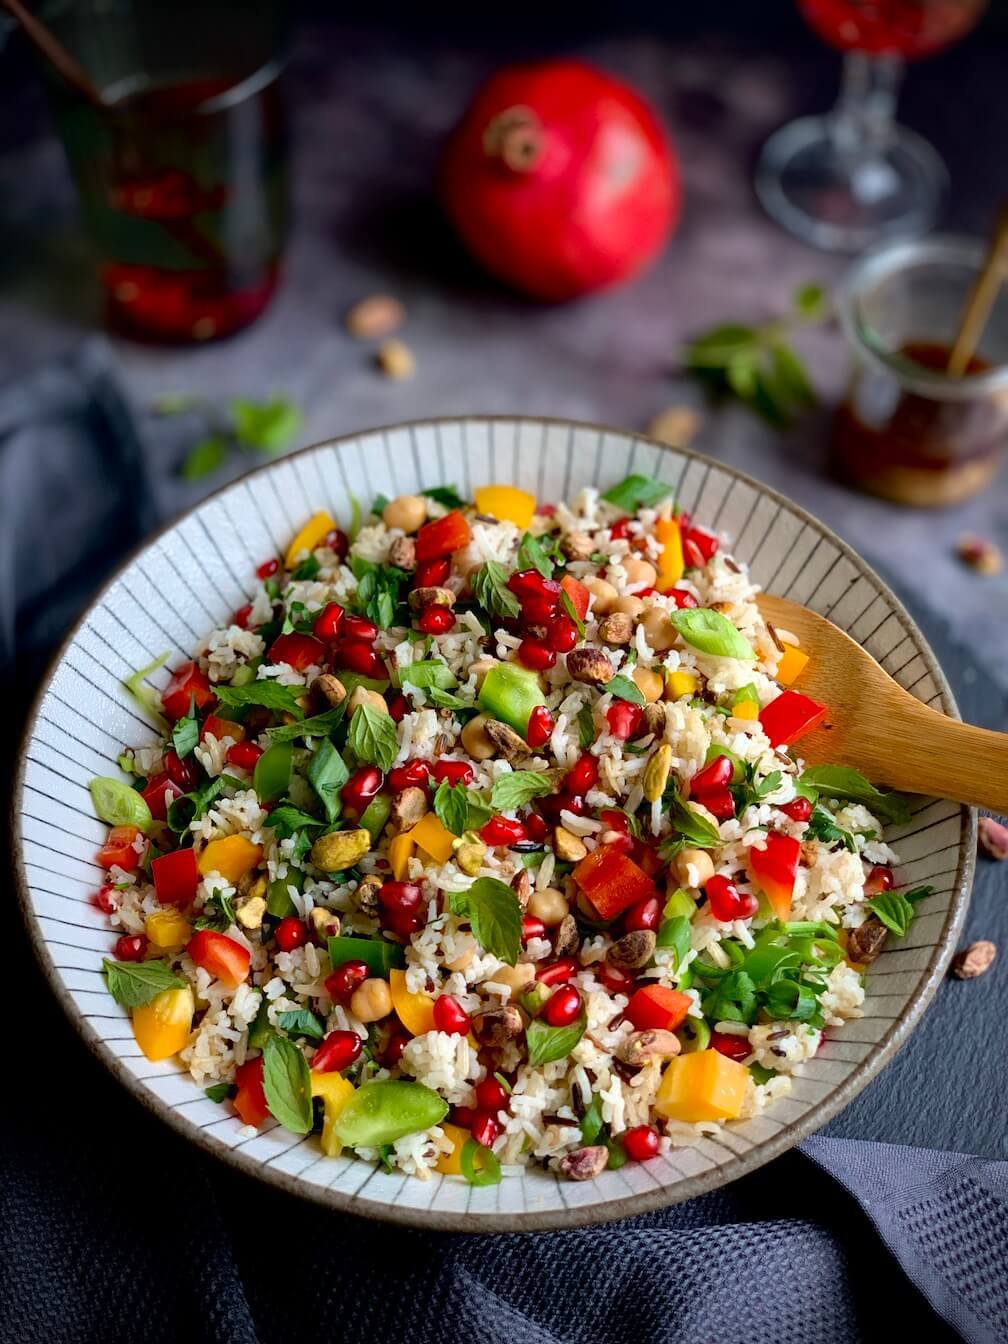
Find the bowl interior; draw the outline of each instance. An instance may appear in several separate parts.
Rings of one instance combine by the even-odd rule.
[[[93,858],[106,829],[94,818],[86,785],[93,776],[114,774],[122,745],[147,743],[155,736],[123,688],[122,680],[166,651],[183,659],[207,632],[242,604],[257,563],[283,549],[304,518],[323,507],[348,522],[351,496],[363,501],[453,482],[465,496],[488,481],[515,483],[545,501],[565,499],[585,485],[606,488],[634,470],[667,480],[696,520],[730,535],[733,552],[765,588],[821,611],[863,644],[899,682],[926,703],[955,714],[951,693],[920,632],[881,581],[824,526],[782,497],[726,466],[625,433],[566,422],[508,418],[474,418],[410,424],[323,444],[266,467],[219,492],[143,547],[94,602],[61,649],[27,730],[15,803],[14,834],[20,893],[33,941],[56,993],[94,1051],[140,1099],[193,1140],[257,1176],[332,1205],[376,1217],[469,1231],[538,1230],[622,1217],[702,1193],[772,1158],[827,1121],[876,1073],[910,1032],[944,971],[964,913],[973,860],[974,814],[947,801],[916,799],[908,827],[890,832],[907,882],[934,886],[907,938],[889,945],[870,975],[864,1017],[829,1035],[820,1052],[795,1079],[793,1092],[759,1117],[642,1165],[631,1164],[584,1184],[561,1182],[537,1169],[482,1190],[439,1175],[425,1182],[380,1171],[353,1158],[325,1159],[314,1142],[276,1127],[243,1139],[241,1126],[172,1063],[149,1063],[138,1051],[127,1016],[106,993],[99,968],[114,939],[91,899],[102,878]]]

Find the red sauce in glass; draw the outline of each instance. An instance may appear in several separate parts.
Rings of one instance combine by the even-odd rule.
[[[911,59],[931,54],[964,36],[976,24],[986,0],[799,0],[801,10],[808,23],[824,40],[843,51],[860,51],[876,55],[889,54]]]

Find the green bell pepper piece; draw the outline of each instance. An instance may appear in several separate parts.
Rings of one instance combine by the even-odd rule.
[[[545,704],[545,697],[540,687],[537,673],[513,663],[501,663],[491,668],[484,680],[478,696],[479,707],[489,716],[507,724],[524,738],[527,733],[529,718],[534,709]]]
[[[253,787],[260,802],[267,803],[276,801],[286,793],[290,785],[293,757],[293,744],[289,742],[280,742],[268,748],[256,763],[253,778]]]
[[[340,935],[328,938],[328,948],[330,963],[333,968],[352,960],[364,961],[374,977],[386,979],[391,968],[403,966],[405,961],[403,947],[381,938],[369,938]]]

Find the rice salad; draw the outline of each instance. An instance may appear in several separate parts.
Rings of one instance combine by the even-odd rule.
[[[374,503],[348,536],[325,511],[309,519],[283,555],[263,561],[249,602],[155,689],[165,657],[126,684],[162,733],[158,745],[124,749],[120,777],[92,782],[95,811],[112,828],[98,858],[108,877],[95,899],[116,933],[104,976],[148,1060],[173,1059],[250,1134],[276,1123],[313,1139],[330,1158],[344,1153],[425,1179],[436,1173],[486,1185],[533,1162],[581,1180],[754,1117],[790,1092],[792,1076],[824,1046],[824,1033],[863,1013],[865,970],[888,936],[905,934],[923,891],[900,891],[884,824],[905,819],[905,803],[843,766],[804,767],[796,744],[830,714],[796,686],[808,660],[792,635],[763,621],[754,584],[720,538],[680,511],[663,483],[635,474],[605,492],[586,488],[570,502],[546,506],[513,486],[487,485],[466,501],[450,486]]]

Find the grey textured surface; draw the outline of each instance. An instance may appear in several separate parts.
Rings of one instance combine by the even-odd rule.
[[[673,129],[683,165],[687,204],[679,233],[657,269],[630,288],[564,308],[540,309],[502,291],[476,273],[447,238],[428,196],[437,145],[480,78],[502,55],[440,48],[389,51],[375,36],[321,29],[303,35],[296,52],[296,224],[283,288],[263,321],[227,344],[178,353],[117,344],[117,369],[138,408],[162,393],[201,392],[214,399],[283,391],[305,407],[303,442],[419,415],[523,411],[640,427],[666,405],[700,399],[673,376],[676,352],[686,335],[717,320],[765,316],[780,310],[793,286],[810,278],[833,282],[842,265],[786,237],[757,212],[750,186],[751,159],[768,130],[798,110],[825,106],[838,73],[828,52],[801,59],[717,44],[683,47],[636,39],[586,46],[583,54],[632,79],[655,100]],[[708,413],[696,445],[784,490],[827,521],[900,589],[932,639],[967,717],[996,728],[1008,727],[1008,577],[979,580],[953,558],[954,539],[967,529],[1008,542],[1008,494],[1004,476],[978,500],[943,514],[908,513],[852,494],[823,475],[826,418],[820,414],[784,438],[768,431],[739,410]],[[95,324],[96,295],[65,169],[32,85],[15,81],[0,98],[12,105],[0,142],[0,380],[5,381],[80,340]],[[830,1127],[834,1133],[1008,1156],[1006,1129],[992,1117],[990,1083],[1008,1068],[1008,1035],[999,1028],[1005,973],[1002,965],[978,983],[945,985],[920,1029],[893,1065]],[[957,193],[953,221],[982,229],[1003,178],[995,137],[975,134],[1008,111],[1008,89],[998,77],[1005,51],[975,48],[914,70],[905,101],[907,120],[934,138],[949,160]],[[410,309],[406,338],[418,356],[418,377],[404,385],[384,381],[339,323],[350,302],[377,289],[398,293]],[[184,446],[178,425],[160,425],[149,436],[158,511],[169,517],[198,496],[172,476]],[[1003,872],[985,863],[978,882],[969,932],[1008,944]],[[803,344],[827,402],[842,388],[847,356],[837,330],[810,332]]]

